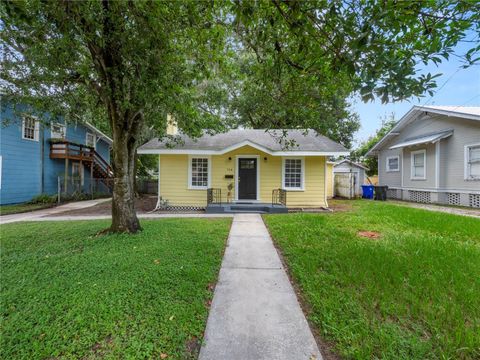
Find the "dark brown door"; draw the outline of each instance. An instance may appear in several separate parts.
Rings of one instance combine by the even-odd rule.
[[[239,158],[238,189],[238,200],[256,200],[257,196],[257,158]]]

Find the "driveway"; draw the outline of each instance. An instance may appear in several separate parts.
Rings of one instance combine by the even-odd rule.
[[[259,214],[235,214],[226,249],[207,324],[204,342],[199,355],[199,360],[227,359],[231,360],[290,359],[288,360],[306,359],[310,360],[322,358],[314,338],[268,232]]]

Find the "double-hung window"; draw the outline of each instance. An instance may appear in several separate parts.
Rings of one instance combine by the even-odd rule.
[[[96,135],[92,133],[88,132],[86,134],[86,141],[85,143],[86,145],[95,149],[96,147]]]
[[[411,179],[416,180],[425,180],[426,178],[426,150],[417,150],[419,151],[415,151],[411,152]]]
[[[469,145],[465,147],[465,180],[480,180],[480,144],[476,144],[474,145]]]
[[[284,189],[289,190],[304,190],[304,158],[284,158],[283,163],[283,179],[282,183]]]
[[[54,138],[65,139],[66,135],[66,126],[62,124],[54,123],[52,123],[51,126],[51,138]]]
[[[24,117],[22,123],[22,139],[37,141],[39,140],[39,122],[35,119],[31,117]]]
[[[189,189],[208,189],[210,182],[210,159],[207,157],[191,157],[189,165]]]

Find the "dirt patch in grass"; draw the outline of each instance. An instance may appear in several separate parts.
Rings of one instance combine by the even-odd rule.
[[[198,358],[201,346],[201,341],[196,337],[192,337],[187,341],[185,345],[186,347],[187,357],[190,358],[194,359]]]
[[[330,209],[334,212],[343,212],[352,211],[353,209],[353,202],[350,200],[346,200],[330,199],[329,201],[328,199],[329,209]]]
[[[381,237],[380,233],[372,231],[359,231],[357,234],[358,236],[373,239],[377,239]]]

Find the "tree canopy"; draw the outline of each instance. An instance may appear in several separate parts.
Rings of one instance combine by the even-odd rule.
[[[434,91],[436,74],[422,74],[418,64],[438,63],[453,56],[456,43],[467,40],[468,32],[480,33],[480,3],[467,1],[376,1],[372,0],[236,1],[57,1],[25,0],[2,2],[0,6],[2,59],[1,77],[4,102],[31,105],[31,111],[65,116],[68,121],[92,121],[109,129],[114,141],[112,155],[115,182],[112,230],[134,232],[140,228],[133,205],[134,156],[145,129],[160,136],[164,134],[167,112],[173,115],[182,131],[195,137],[205,129],[216,131],[233,126],[246,126],[258,128],[312,128],[349,146],[359,125],[358,119],[349,106],[349,99],[359,93],[365,102],[378,96],[383,102],[400,100]],[[463,57],[467,66],[478,62],[480,46],[477,40]]]
[[[368,139],[362,142],[356,149],[352,151],[350,155],[350,159],[354,161],[361,162],[366,165],[370,170],[366,172],[370,176],[374,175],[378,175],[378,163],[377,158],[372,156],[366,157],[367,152],[377,143],[396,125],[395,114],[393,113],[388,116],[385,116],[382,120],[380,128],[376,130],[375,134],[371,135]]]

